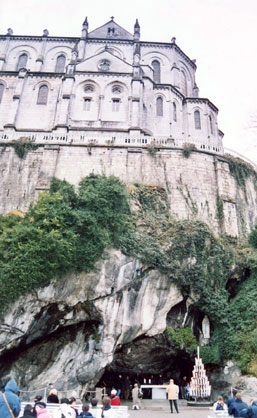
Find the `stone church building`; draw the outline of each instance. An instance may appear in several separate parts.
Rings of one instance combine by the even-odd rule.
[[[0,36],[0,137],[13,130],[18,132],[34,133],[34,139],[39,137],[38,133],[53,133],[57,139],[61,133],[67,133],[75,138],[86,138],[93,135],[102,138],[107,135],[111,138],[126,138],[128,143],[132,137],[146,138],[147,143],[162,137],[162,143],[193,143],[200,148],[222,153],[222,133],[218,128],[217,120],[218,108],[207,99],[199,97],[199,90],[195,80],[196,64],[178,46],[174,37],[169,43],[140,41],[140,27],[137,19],[132,34],[118,25],[113,18],[101,27],[89,32],[87,17],[83,24],[80,38],[52,36],[45,29],[42,36],[16,36],[10,28],[7,34]]]
[[[66,180],[76,187],[82,179],[91,173],[117,176],[128,185],[137,183],[164,188],[168,194],[170,211],[173,216],[183,219],[196,218],[207,223],[215,233],[237,236],[251,230],[257,221],[257,198],[255,186],[249,177],[244,190],[239,190],[223,149],[223,133],[219,130],[217,122],[218,109],[209,99],[200,97],[195,78],[196,63],[179,48],[174,37],[170,42],[149,42],[140,40],[140,26],[136,19],[132,33],[121,27],[112,18],[102,26],[90,31],[87,19],[83,22],[81,37],[68,37],[52,36],[45,29],[42,36],[17,36],[10,28],[6,35],[0,35],[0,172],[1,176],[0,199],[0,213],[7,213],[13,209],[26,210],[42,190],[48,190],[53,176]],[[14,150],[15,141],[32,142],[37,145],[21,159]],[[190,150],[190,158],[185,157],[186,148]]]

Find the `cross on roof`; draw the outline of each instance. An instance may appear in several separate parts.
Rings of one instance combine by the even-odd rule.
[[[114,16],[111,16],[111,20],[113,21],[114,20]]]

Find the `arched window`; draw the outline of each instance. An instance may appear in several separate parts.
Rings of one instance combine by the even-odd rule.
[[[47,103],[48,93],[48,89],[47,85],[44,85],[40,86],[38,93],[37,104],[41,104],[46,105]]]
[[[119,112],[120,108],[120,104],[121,102],[119,98],[113,98],[112,101],[112,111],[115,112]]]
[[[211,115],[209,115],[209,119],[210,129],[211,134],[215,133],[214,132],[213,127],[213,120]]]
[[[162,97],[158,97],[156,100],[156,115],[159,116],[163,116],[163,101]]]
[[[194,113],[194,119],[195,125],[195,129],[201,129],[201,124],[200,113],[197,109]]]
[[[4,84],[1,83],[0,86],[0,103],[1,103],[3,95],[4,89]]]
[[[25,53],[24,53],[20,55],[18,61],[17,68],[18,72],[21,68],[26,68],[27,63],[28,59],[28,55]]]
[[[187,82],[186,75],[183,70],[181,73],[181,91],[184,96],[187,96]]]
[[[153,74],[153,81],[156,83],[160,83],[160,65],[159,61],[155,60],[153,62],[152,60]]]
[[[173,102],[173,121],[177,121],[177,111],[176,104],[177,103]]]
[[[90,111],[91,107],[92,99],[91,97],[88,97],[84,98],[84,110],[86,111]]]
[[[61,55],[57,57],[56,62],[55,72],[60,72],[58,73],[64,72],[66,59],[64,55]]]

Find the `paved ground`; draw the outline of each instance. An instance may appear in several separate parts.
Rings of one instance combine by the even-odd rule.
[[[202,418],[214,417],[214,415],[210,409],[211,408],[203,407],[199,408],[193,407],[188,407],[183,401],[179,403],[179,415],[175,412],[171,415],[168,401],[157,401],[153,402],[153,401],[142,400],[142,409],[138,411],[130,409],[132,405],[129,403],[126,404],[129,406],[129,418],[165,418],[172,417],[176,418],[176,416],[179,418]]]

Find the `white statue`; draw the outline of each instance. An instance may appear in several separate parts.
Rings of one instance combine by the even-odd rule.
[[[203,337],[206,339],[210,339],[210,322],[207,316],[205,314],[205,316],[202,322],[202,329]]]

